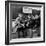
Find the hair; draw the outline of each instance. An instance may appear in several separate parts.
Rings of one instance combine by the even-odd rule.
[[[40,13],[40,10],[37,10],[33,9],[32,14],[33,16],[38,15],[39,17]]]

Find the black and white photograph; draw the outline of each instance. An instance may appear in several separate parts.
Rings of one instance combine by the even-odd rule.
[[[45,12],[44,14],[45,10],[44,8],[45,6],[44,7],[45,3],[40,3],[36,2],[32,3],[34,2],[23,2],[19,1],[21,2],[14,1],[16,2],[12,1],[14,2],[10,1],[12,2],[8,1],[10,2],[6,1],[5,3],[5,7],[6,11],[5,9],[6,21],[6,32],[5,30],[6,34],[5,33],[6,37],[6,44],[15,43],[28,43],[26,42],[33,43],[37,42],[35,43],[40,42],[44,42],[45,38],[44,39],[45,35],[44,37],[45,29],[44,28],[45,24],[44,21],[45,23],[44,19],[45,21],[44,16],[45,18]]]

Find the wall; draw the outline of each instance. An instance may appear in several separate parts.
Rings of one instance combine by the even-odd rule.
[[[0,46],[7,46],[5,45],[5,27],[4,26],[5,26],[5,0],[0,0]],[[18,45],[14,45],[14,46],[45,46],[45,43],[34,43],[34,44],[18,44]],[[31,1],[31,2],[33,1],[33,2],[45,2],[46,3],[46,0],[23,0],[23,1]],[[13,46],[12,44],[11,46]],[[46,11],[46,8],[45,11]],[[15,0],[14,0],[15,1]],[[21,1],[21,0],[20,0]],[[45,6],[46,7],[46,6]],[[45,16],[46,17],[46,16]],[[46,19],[45,20],[46,20]],[[46,25],[45,25],[46,26]],[[46,30],[46,29],[45,30]],[[46,31],[45,31],[46,32]],[[9,45],[10,46],[10,45]]]

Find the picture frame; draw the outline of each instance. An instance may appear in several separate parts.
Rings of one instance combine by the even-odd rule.
[[[11,44],[42,43],[42,42],[45,42],[45,3],[44,2],[26,2],[26,1],[5,1],[5,43],[6,45],[11,45]],[[14,34],[16,33],[14,31],[12,32],[13,29],[12,29],[12,21],[14,22],[15,19],[17,14],[18,15],[18,13],[22,13],[23,15],[27,15],[28,14],[30,15],[31,14],[32,15],[32,14],[35,15],[36,14],[42,15],[40,16],[40,27],[38,28],[40,35],[38,38],[37,33],[33,35],[33,37],[31,38],[27,36],[27,37],[25,36],[26,38],[23,38],[23,37],[21,38],[21,37],[19,38],[17,37],[15,38],[15,35]],[[35,29],[33,28],[34,26],[31,28],[33,30],[34,33],[35,31],[34,31],[36,28]],[[37,11],[40,11],[40,12],[37,12]],[[33,16],[32,19],[34,19]],[[12,34],[14,35],[12,36]],[[23,8],[21,9],[21,8]],[[20,8],[20,9],[19,8]],[[34,9],[35,9],[35,10]],[[34,10],[34,11],[33,11]],[[23,12],[23,13],[22,12]],[[36,19],[37,20],[37,19]],[[33,28],[33,29],[32,28]],[[16,30],[16,29],[15,29]],[[34,30],[33,29],[34,29]],[[37,32],[37,31],[36,32]],[[20,33],[21,34],[21,33]],[[17,34],[18,35],[18,34]],[[13,38],[14,37],[14,38]]]

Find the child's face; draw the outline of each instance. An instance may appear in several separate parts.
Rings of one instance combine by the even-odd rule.
[[[19,14],[19,17],[22,17],[22,14]]]
[[[36,18],[38,18],[38,15],[35,15]]]
[[[31,17],[31,15],[28,15],[29,20]]]

